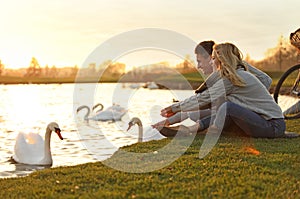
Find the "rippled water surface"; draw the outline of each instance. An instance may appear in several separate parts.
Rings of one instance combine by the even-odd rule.
[[[137,142],[137,127],[136,127],[127,132],[128,122],[132,117],[138,117],[143,121],[144,131],[153,134],[158,134],[158,132],[150,128],[150,125],[163,119],[159,114],[162,108],[171,104],[173,99],[181,100],[193,95],[193,90],[151,90],[143,88],[135,89],[131,89],[129,84],[66,84],[32,85],[28,85],[0,85],[0,120],[1,124],[0,133],[0,177],[14,177],[27,175],[36,170],[46,168],[43,166],[35,166],[13,163],[10,159],[14,152],[14,146],[16,137],[19,132],[26,133],[38,133],[44,137],[46,127],[48,123],[54,121],[58,123],[61,129],[64,140],[60,140],[53,132],[51,139],[51,149],[53,161],[52,167],[76,165],[84,163],[104,160],[111,156],[119,147],[132,144]],[[104,109],[115,103],[127,109],[128,111],[121,121],[107,121],[103,122],[99,121],[91,121],[87,122],[83,119],[87,111],[83,110],[76,114],[76,110],[79,106],[84,105],[91,107],[98,103],[103,103]],[[289,98],[288,97],[282,106],[289,106]],[[190,124],[190,120],[185,124]],[[90,116],[95,114],[93,111]]]
[[[58,123],[62,131],[63,140],[61,140],[53,133],[51,139],[51,149],[53,161],[52,167],[74,165],[102,160],[111,156],[119,147],[132,144],[137,142],[137,128],[134,128],[127,132],[128,122],[132,117],[139,117],[142,121],[145,129],[150,129],[150,124],[155,123],[163,118],[159,115],[161,108],[171,104],[173,98],[181,100],[193,94],[192,90],[180,90],[176,91],[162,90],[151,90],[142,88],[136,89],[131,89],[128,84],[68,84],[32,85],[0,85],[0,120],[1,124],[0,135],[0,177],[14,177],[27,175],[33,171],[45,168],[44,166],[34,166],[12,163],[10,159],[14,152],[15,138],[19,132],[27,133],[31,132],[38,133],[44,137],[46,127],[48,123],[54,121]],[[82,119],[87,111],[83,110],[77,114],[76,109],[81,105],[87,105],[90,107],[97,103],[103,103],[104,109],[116,103],[128,109],[128,111],[121,121],[111,122],[91,121],[87,122]]]

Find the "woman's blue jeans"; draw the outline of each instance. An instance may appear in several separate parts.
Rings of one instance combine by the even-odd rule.
[[[286,127],[284,119],[282,118],[267,120],[262,117],[258,114],[248,109],[234,103],[230,102],[224,102],[219,108],[217,112],[216,117],[214,121],[214,125],[220,130],[225,128],[225,129],[233,125],[238,126],[243,132],[249,136],[259,138],[270,138],[283,137]]]

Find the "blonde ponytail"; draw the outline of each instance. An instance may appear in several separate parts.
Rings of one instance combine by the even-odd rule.
[[[241,77],[237,74],[236,70],[241,67],[247,70],[247,68],[243,62],[242,59],[242,55],[238,48],[234,45],[230,43],[225,43],[221,44],[218,44],[214,45],[214,57],[218,59],[221,64],[220,70],[221,76],[226,77],[231,81],[233,85],[242,87],[245,86],[245,83]]]

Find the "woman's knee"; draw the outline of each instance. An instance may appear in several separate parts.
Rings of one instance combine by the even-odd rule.
[[[234,109],[234,106],[235,104],[231,102],[224,102],[223,104],[219,106],[218,111],[219,112],[225,113],[230,112]]]
[[[219,107],[218,112],[220,111],[220,113],[221,113],[228,116],[234,116],[239,113],[242,107],[232,102],[225,102]]]

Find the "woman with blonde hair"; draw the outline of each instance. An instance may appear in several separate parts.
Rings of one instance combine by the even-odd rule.
[[[223,79],[226,97],[226,101],[219,107],[213,124],[210,128],[211,131],[221,131],[229,126],[236,125],[246,134],[253,137],[264,137],[268,138],[283,137],[286,128],[284,118],[281,110],[267,90],[253,75],[248,72],[246,67],[243,63],[242,58],[242,54],[236,46],[230,43],[223,43],[214,46],[212,59],[212,63],[218,68]]]
[[[153,125],[154,128],[161,129],[160,132],[165,135],[176,135],[177,130],[180,126],[184,128],[183,124],[175,125],[174,124],[182,122],[188,118],[199,124],[195,126],[199,134],[209,127],[210,123],[214,120],[215,114],[210,110],[211,106],[207,109],[203,109],[189,112],[183,109],[175,114],[170,113],[170,115],[167,115],[165,119]],[[205,80],[195,91],[195,95],[200,95],[205,90],[221,79],[220,72],[214,67],[210,63],[212,55],[213,47],[215,45],[215,41],[209,40],[207,41],[202,41],[196,46],[194,51],[196,56],[197,64],[197,68],[202,75],[206,76]],[[271,86],[272,80],[266,73],[245,62],[239,64],[245,65],[245,68],[248,68],[249,72],[256,76],[268,90]],[[184,107],[189,107],[188,103],[189,99],[192,104],[194,100],[194,96],[193,96],[185,101],[186,106]],[[171,109],[172,105],[164,109]],[[240,61],[243,57],[239,57]]]
[[[221,79],[212,85],[200,95],[196,95],[188,99],[161,110],[161,115],[164,116],[181,111],[185,111],[200,110],[209,106],[216,106],[216,117],[209,129],[209,132],[220,132],[228,127],[236,126],[245,134],[252,137],[269,138],[284,137],[285,127],[286,129],[284,118],[281,110],[272,97],[264,85],[253,75],[247,71],[247,67],[242,60],[242,54],[236,46],[230,43],[214,44],[212,56],[211,65],[220,72]]]

